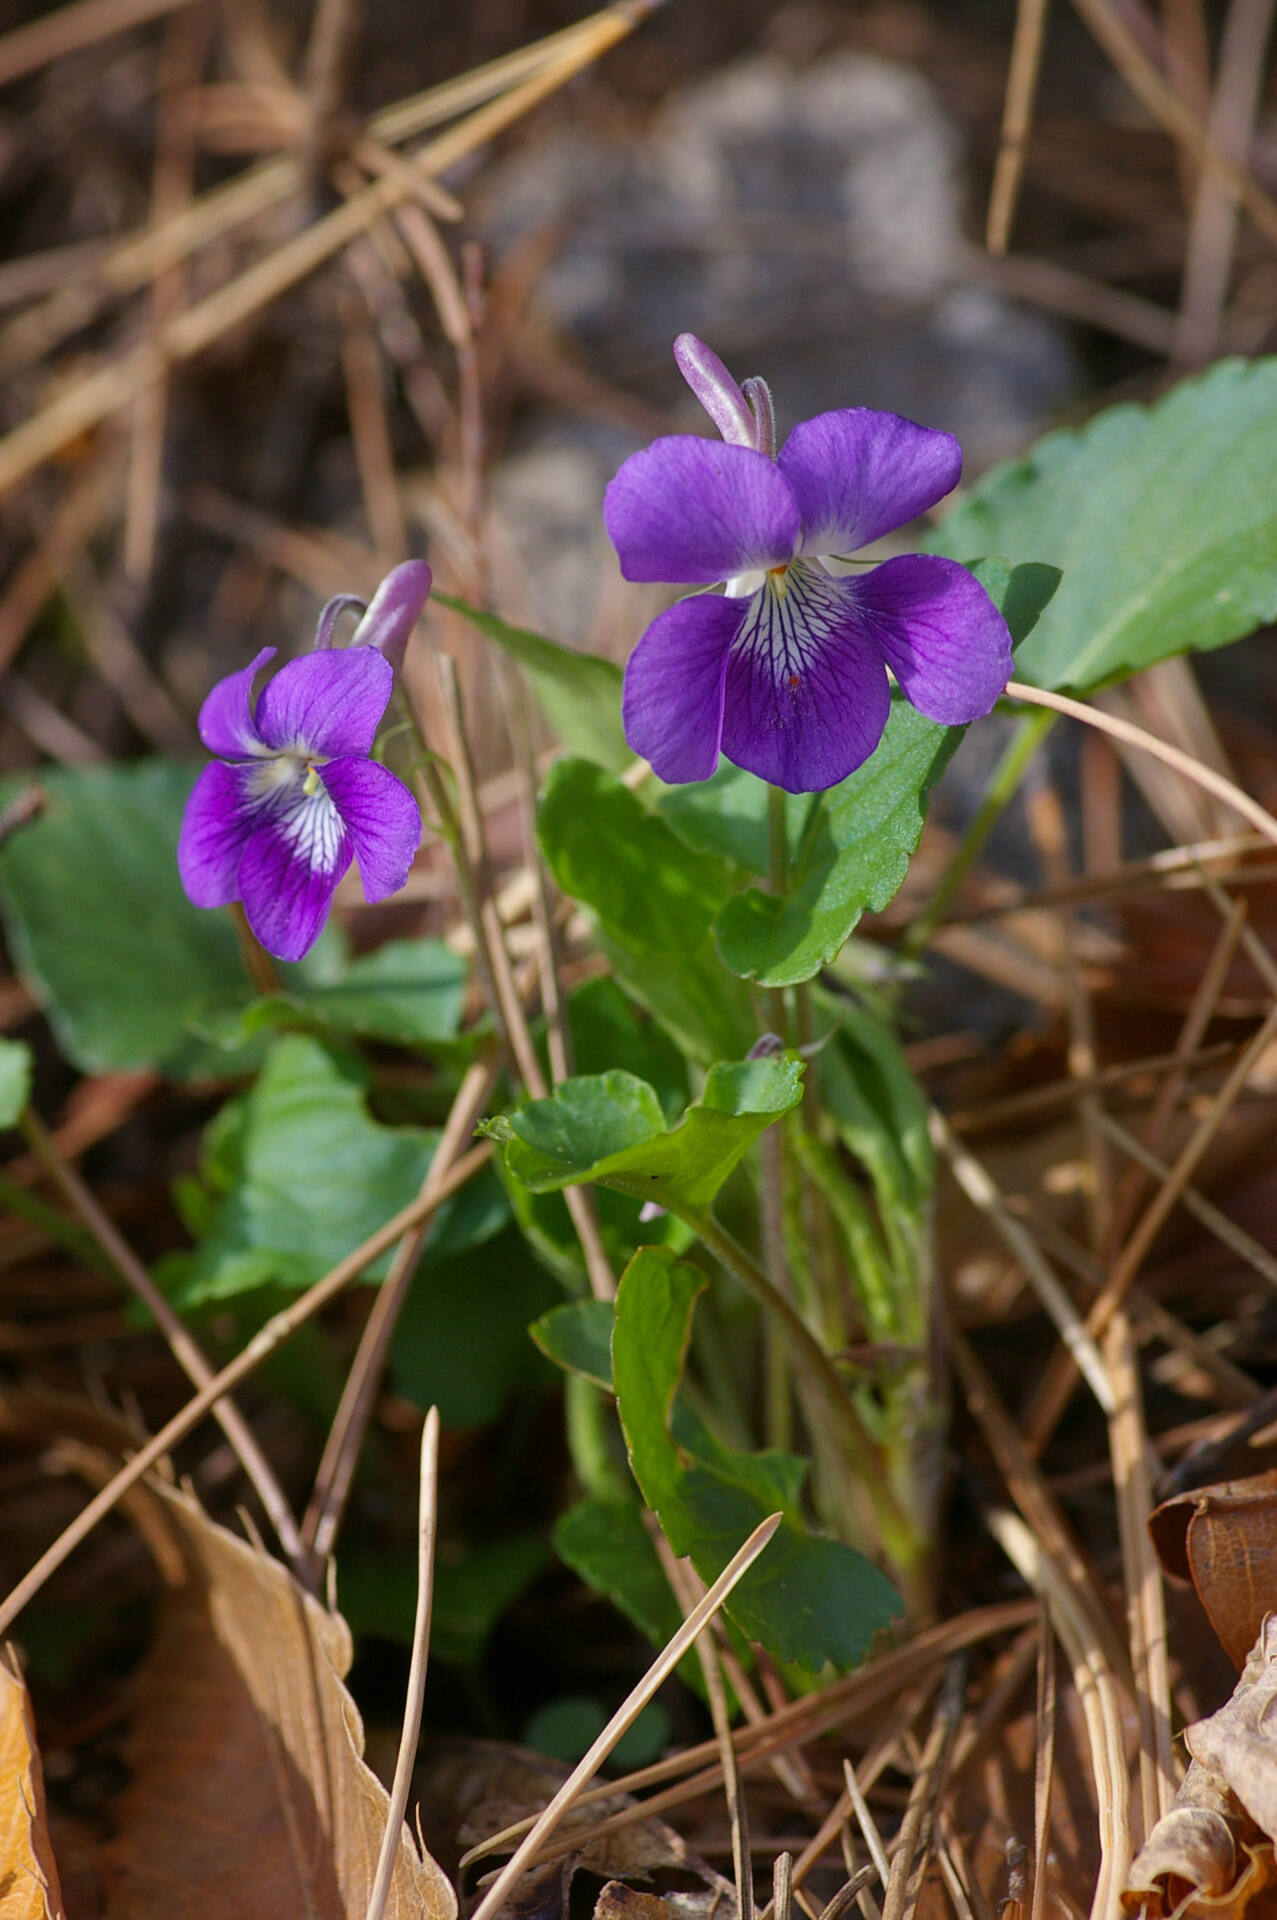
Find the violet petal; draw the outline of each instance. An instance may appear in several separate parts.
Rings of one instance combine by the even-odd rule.
[[[718,764],[723,715],[724,681],[728,652],[745,614],[745,603],[712,595],[698,595],[681,601],[655,618],[626,663],[621,713],[628,743],[666,782],[683,783],[709,778]]]
[[[820,791],[838,783],[871,755],[880,739],[889,712],[889,686],[881,654],[842,586],[817,567],[800,563],[790,568],[779,585],[770,582],[752,597],[727,663],[722,749],[735,764],[790,792]]]
[[[799,512],[791,489],[775,464],[751,448],[682,435],[663,438],[626,460],[604,494],[604,519],[626,579],[709,585],[742,573],[783,564],[792,557],[799,534]]]
[[[204,769],[194,785],[184,811],[177,852],[179,874],[185,892],[194,905],[204,908],[221,907],[239,898],[238,871],[246,840],[254,825],[258,811],[250,785],[255,768],[215,761]]]
[[[338,882],[351,862],[352,841],[332,800],[322,787],[308,795],[299,781],[283,801],[258,816],[247,841],[239,867],[240,894],[248,922],[256,938],[270,953],[287,962],[301,959],[313,944],[327,917]]]
[[[419,806],[406,786],[384,766],[366,759],[351,757],[332,760],[320,769],[320,776],[350,836],[367,900],[378,901],[398,891],[405,882],[422,835]]]
[[[975,576],[957,562],[934,555],[908,555],[890,560],[866,575],[843,582],[908,700],[926,716],[943,724],[963,724],[988,713],[1004,689],[1013,667],[1011,636],[1002,617]]]
[[[248,666],[225,677],[213,687],[200,709],[198,727],[201,740],[209,751],[225,759],[240,760],[261,755],[268,751],[254,718],[251,684],[259,670],[275,656],[276,648],[268,647],[262,649]]]
[[[383,654],[396,669],[401,666],[408,639],[426,603],[432,584],[432,571],[424,561],[414,560],[398,565],[382,580],[352,636],[351,646],[370,646]]]
[[[264,689],[258,703],[257,722],[263,740],[271,749],[332,756],[369,753],[393,688],[393,669],[380,653],[369,647],[330,649],[305,655],[286,664]]]
[[[802,517],[801,553],[849,555],[908,522],[943,498],[959,481],[962,464],[961,446],[952,435],[927,428],[892,413],[859,408],[827,412],[796,426],[779,452],[776,463],[793,488]]]
[[[716,426],[726,443],[748,446],[756,445],[755,420],[742,389],[716,354],[694,334],[685,331],[675,339],[673,353],[680,372],[694,395]]]

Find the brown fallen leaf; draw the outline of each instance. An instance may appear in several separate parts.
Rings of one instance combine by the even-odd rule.
[[[387,1812],[387,1793],[364,1761],[361,1717],[343,1683],[353,1653],[347,1625],[301,1589],[283,1565],[211,1521],[188,1496],[161,1485],[158,1490],[187,1562],[188,1579],[161,1599],[154,1641],[136,1677],[131,1782],[117,1806],[118,1834],[108,1853],[108,1920],[206,1920],[210,1911],[255,1920],[302,1914],[309,1920],[364,1920]],[[405,1827],[386,1909],[387,1920],[457,1920],[453,1887],[429,1855],[420,1856]]]
[[[526,1874],[502,1914],[502,1920],[566,1920],[569,1910],[582,1912],[580,1887],[573,1884],[579,1874],[602,1883],[609,1899],[595,1920],[736,1920],[735,1888],[695,1853],[674,1829],[656,1817],[639,1818],[611,1835],[595,1833],[602,1820],[634,1804],[630,1796],[618,1794],[567,1812],[554,1841],[576,1841],[574,1848]],[[415,1777],[421,1793],[423,1827],[438,1838],[438,1850],[455,1845],[458,1855],[542,1809],[566,1779],[569,1769],[534,1753],[504,1743],[459,1739],[442,1743]],[[486,1878],[510,1856],[511,1847],[473,1862],[469,1875]]]
[[[1266,1616],[1231,1698],[1218,1712],[1188,1729],[1184,1737],[1194,1760],[1171,1810],[1159,1821],[1132,1866],[1122,1902],[1128,1912],[1144,1914],[1155,1920],[1269,1920],[1277,1913],[1277,1859],[1273,1847],[1277,1826],[1277,1616]]]
[[[1277,1599],[1277,1471],[1193,1489],[1164,1501],[1149,1517],[1149,1531],[1164,1566],[1177,1577],[1191,1579],[1216,1634],[1235,1666],[1241,1671],[1260,1634],[1265,1615]]]
[[[47,1826],[42,1773],[27,1691],[22,1677],[0,1656],[0,1920],[65,1920],[61,1891]]]

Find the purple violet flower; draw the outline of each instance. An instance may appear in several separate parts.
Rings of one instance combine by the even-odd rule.
[[[958,440],[893,414],[864,408],[831,411],[799,424],[777,452],[770,395],[762,380],[737,384],[710,348],[686,333],[674,345],[679,368],[723,435],[725,444],[690,435],[664,437],[627,460],[607,488],[603,514],[626,580],[708,586],[726,582],[725,595],[687,596],[652,621],[628,661],[622,698],[626,739],[664,781],[703,781],[714,772],[721,751],[737,765],[790,792],[818,791],[836,785],[874,753],[889,714],[889,667],[906,698],[924,715],[943,724],[963,724],[990,711],[1012,672],[1011,640],[1006,624],[972,573],[951,559],[917,554],[893,558],[865,573],[836,576],[822,561],[846,558],[930,508],[957,484],[963,460]]]
[[[283,961],[298,961],[312,946],[325,922],[339,881],[355,857],[368,901],[382,900],[403,886],[421,836],[420,812],[410,792],[391,772],[368,757],[394,684],[394,669],[383,653],[371,644],[317,651],[286,663],[253,702],[252,680],[277,650],[265,647],[248,667],[223,679],[209,694],[198,717],[201,739],[218,758],[202,772],[187,803],[178,846],[178,869],[187,895],[196,906],[212,908],[241,900],[250,928],[263,947]]]

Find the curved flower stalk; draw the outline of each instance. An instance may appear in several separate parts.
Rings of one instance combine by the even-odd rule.
[[[211,908],[241,901],[251,930],[262,946],[282,961],[297,961],[312,947],[326,921],[338,883],[355,858],[368,901],[381,900],[402,888],[421,838],[418,804],[397,777],[370,758],[377,729],[393,691],[395,667],[430,589],[429,568],[416,561],[393,570],[366,609],[350,595],[329,602],[320,617],[314,652],[285,664],[254,700],[253,679],[277,652],[265,647],[249,666],[223,679],[206,698],[198,719],[201,739],[217,759],[201,773],[187,804],[177,850],[183,888],[194,905]],[[352,605],[364,611],[350,647],[334,648],[330,641],[338,617]]]
[[[791,793],[834,786],[870,756],[879,742],[890,709],[889,669],[911,704],[938,723],[962,724],[990,711],[1012,671],[1011,641],[1005,622],[973,575],[953,560],[918,554],[893,558],[865,573],[839,575],[826,562],[843,561],[934,505],[957,485],[963,460],[957,439],[890,413],[861,408],[827,412],[798,425],[777,452],[770,394],[760,379],[738,385],[710,349],[686,333],[674,345],[679,367],[724,437],[723,444],[687,434],[662,438],[626,461],[608,487],[603,514],[626,580],[726,587],[724,595],[697,594],[681,600],[651,623],[632,654],[625,675],[623,714],[628,742],[668,782],[709,778],[722,752],[736,764]]]

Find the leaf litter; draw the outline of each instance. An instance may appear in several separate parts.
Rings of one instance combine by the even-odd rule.
[[[790,1711],[818,1694],[779,1707],[775,1699],[732,1737],[757,1798],[755,1825],[766,1844],[809,1840],[811,1814],[775,1797],[774,1777],[756,1764],[759,1753],[785,1751],[791,1735],[812,1764],[828,1805],[843,1812],[830,1829],[830,1848],[842,1853],[832,1890],[828,1853],[816,1852],[783,1896],[815,1914],[823,1903],[810,1889],[811,1868],[835,1902],[853,1886],[867,1916],[876,1912],[872,1893],[856,1885],[865,1833],[846,1816],[840,1762],[849,1747],[856,1755],[856,1773],[890,1847],[899,1813],[923,1802],[914,1789],[931,1746],[928,1713],[945,1655],[968,1634],[977,1645],[986,1625],[995,1647],[1012,1632],[1022,1637],[975,1666],[938,1796],[933,1869],[918,1904],[982,1920],[994,1910],[1075,1913],[1086,1906],[1096,1877],[1095,1830],[1102,1819],[1109,1839],[1129,1854],[1138,1838],[1138,1790],[1126,1801],[1125,1784],[1137,1780],[1144,1737],[1135,1696],[1151,1674],[1138,1633],[1127,1641],[1117,1625],[1123,1594],[1148,1572],[1138,1541],[1125,1537],[1120,1567],[1112,1550],[1112,1515],[1094,1502],[1095,1476],[1117,1475],[1127,1486],[1136,1453],[1150,1444],[1168,1461],[1194,1439],[1219,1431],[1228,1385],[1254,1391],[1269,1354],[1262,1310],[1254,1306],[1255,1267],[1238,1241],[1226,1245],[1200,1210],[1191,1222],[1167,1208],[1128,1303],[1151,1397],[1166,1392],[1147,1428],[1141,1409],[1109,1462],[1104,1423],[1090,1404],[1072,1408],[1059,1447],[1038,1460],[1060,1418],[1033,1407],[1005,1412],[977,1378],[971,1403],[982,1410],[983,1424],[962,1414],[963,1483],[955,1526],[954,1583],[941,1630],[926,1629],[902,1646],[877,1652],[858,1673],[826,1690],[840,1705],[829,1720]],[[219,1527],[187,1495],[162,1484],[146,1496],[149,1512],[159,1503],[185,1572],[157,1601],[151,1645],[132,1678],[131,1780],[112,1803],[117,1832],[110,1844],[112,1913],[255,1911],[358,1914],[365,1907],[387,1799],[363,1761],[360,1719],[344,1683],[352,1652],[347,1628],[256,1546]],[[1174,1806],[1154,1827],[1126,1876],[1123,1903],[1130,1912],[1259,1915],[1272,1909],[1272,1632],[1262,1615],[1263,1584],[1253,1578],[1264,1500],[1238,1501],[1235,1489],[1222,1485],[1194,1493],[1186,1560],[1206,1606],[1231,1653],[1247,1662],[1232,1701],[1211,1716],[1193,1712],[1193,1678],[1179,1669],[1152,1704],[1168,1726],[1173,1684],[1176,1724],[1188,1723],[1192,1763]],[[680,1796],[680,1827],[698,1834],[706,1858],[698,1862],[683,1831],[666,1828],[618,1785],[582,1797],[559,1834],[560,1855],[528,1877],[513,1909],[559,1914],[584,1891],[599,1920],[662,1920],[662,1916],[725,1910],[735,1893],[707,1862],[724,1838],[715,1797],[721,1776],[715,1754],[701,1750],[697,1799],[674,1769],[637,1785]],[[1159,1075],[1180,1074],[1181,1109],[1159,1150],[1169,1166],[1220,1089],[1219,1060],[1193,1050],[1177,1062],[1170,1056],[1174,1035],[1149,1017],[1151,1001],[1178,1012],[1200,981],[1218,921],[1213,902],[1194,897],[1199,917],[1186,925],[1185,901],[1160,894],[1152,905],[1170,907],[1170,924],[1145,905],[1132,875],[1131,890],[1118,893],[1125,952],[1109,936],[1100,960],[1077,947],[1101,1029],[1104,1064],[1124,1077],[1104,1087],[1132,1125],[1156,1096]],[[34,432],[18,432],[0,446],[0,472],[9,486],[26,467],[61,445],[73,473],[56,529],[63,547],[83,546],[86,524],[105,509],[75,473],[76,435],[89,419],[131,409],[140,383],[158,368],[129,338],[98,374],[54,357],[60,342],[86,320],[86,311],[149,284],[159,262],[167,272],[185,252],[198,219],[230,232],[230,200],[198,199],[116,250],[103,280],[58,288],[44,309],[25,313],[27,339],[41,340],[42,372],[73,381],[69,395],[35,416]],[[1013,1120],[993,1160],[999,1192],[1045,1254],[1057,1261],[1085,1309],[1094,1292],[1099,1249],[1088,1246],[1084,1216],[1088,1142],[1083,1116],[1047,1137]],[[260,311],[347,235],[356,239],[394,195],[365,189],[363,202],[328,225],[305,229],[274,256],[262,254],[160,336],[162,372],[222,341],[255,308]],[[29,1708],[21,1682],[7,1666],[3,1674],[8,1853],[0,1909],[7,1916],[59,1912]],[[1017,1342],[1050,1340],[1020,1270],[984,1237],[957,1278],[950,1303],[966,1337],[980,1341],[1003,1390],[1015,1386],[1024,1361]],[[979,1112],[1056,1086],[1065,1105],[1080,1110],[1099,1082],[1063,1055],[1059,1027],[1046,1032],[1023,1029],[1006,1059],[997,1062],[955,1049],[935,1077],[936,1088]],[[497,1746],[472,1761],[480,1781],[473,1828],[458,1819],[430,1767],[417,1782],[437,1855],[529,1819],[562,1782],[556,1771]],[[1257,1066],[1220,1118],[1214,1149],[1195,1166],[1183,1198],[1203,1190],[1230,1219],[1252,1206],[1251,1225],[1261,1237],[1272,1181],[1260,1149],[1272,1126],[1267,1092]],[[454,110],[475,112],[495,97],[500,110],[452,135],[450,152],[473,146],[541,98],[603,46],[616,20],[544,48],[450,96]],[[1054,875],[1040,892],[1052,923],[1048,944],[1021,922],[997,950],[968,941],[963,951],[978,977],[1032,984],[1049,1017],[1070,1008],[1064,895],[1108,877],[1088,874],[1073,884]],[[238,562],[261,569],[265,551],[284,572],[313,584],[316,569],[341,569],[353,550],[371,580],[378,556],[357,543],[290,528],[268,514],[249,531],[237,522]],[[999,1539],[1042,1595],[1045,1616],[1066,1650],[1060,1673],[1040,1659],[1038,1706],[1025,1705],[1041,1627],[1034,1624],[1021,1601],[1005,1602],[982,1623],[974,1604],[1005,1591],[1006,1569],[995,1559],[990,1540]],[[1274,983],[1249,953],[1250,973],[1214,997],[1201,1022],[1218,1048],[1250,1037]],[[450,1920],[456,1909],[447,1878],[405,1835],[397,1860],[391,1910]],[[47,1467],[102,1478],[104,1460],[137,1439],[87,1427],[76,1447],[64,1445],[33,1469],[15,1468],[22,1497],[48,1497]],[[239,183],[241,212],[278,204],[302,179],[303,160],[290,154],[281,162],[269,160]],[[1180,873],[1204,894],[1223,881],[1234,898],[1243,892],[1249,849],[1236,844],[1206,876],[1199,856],[1184,848]],[[367,390],[350,380],[351,409],[366,408],[359,450],[372,527],[380,544],[388,522],[386,476],[368,465]],[[110,9],[94,0],[53,19],[45,60],[79,35],[91,46]],[[1103,44],[1156,116],[1167,109],[1139,55],[1110,29]],[[382,119],[370,123],[370,136],[390,141],[447,115],[446,90],[401,116],[401,133]],[[78,1566],[81,1591],[106,1591],[112,1567],[98,1537]],[[48,734],[50,703],[33,684],[13,705],[34,738]],[[39,1295],[71,1273],[56,1263],[57,1237],[35,1242]],[[1217,1599],[1216,1579],[1240,1562],[1249,1612]],[[171,1408],[143,1367],[137,1374],[150,1425],[158,1427]],[[1059,170],[1077,194],[1094,193],[1079,154],[1064,143]],[[71,758],[101,749],[69,720],[55,739]],[[674,1870],[689,1871],[695,1887],[651,1892],[642,1880]],[[1095,1806],[1100,1758],[1124,1784],[1107,1806]],[[126,1195],[139,1224],[154,1217],[155,1184]],[[34,1343],[35,1364],[67,1388],[76,1376]],[[977,900],[987,869],[972,876],[975,912],[999,914],[996,886]],[[260,35],[245,70],[272,73],[270,38]],[[1117,27],[1117,9],[1089,0],[1085,16],[1105,30]],[[5,1331],[24,1331],[31,1299],[16,1293]],[[159,733],[154,704],[133,697],[130,711]],[[1009,1498],[1029,1527],[1018,1535],[1000,1519]],[[202,508],[225,529],[236,503],[223,500]],[[15,646],[26,633],[6,596],[4,614]],[[5,1275],[22,1246],[5,1221]],[[252,9],[234,10],[248,44],[253,42]],[[1034,1780],[1051,1786],[1047,1808],[1032,1806]],[[1251,904],[1262,908],[1264,880],[1255,862]],[[1002,53],[980,82],[996,94]],[[41,546],[41,571],[54,579],[65,553],[50,570],[51,549]],[[244,605],[242,578],[226,585],[228,601]],[[1271,749],[1257,755],[1262,778],[1273,776]],[[1214,1530],[1225,1520],[1237,1530],[1221,1547]],[[1253,182],[1242,179],[1244,197],[1264,210]],[[1047,1844],[1035,1861],[1028,1851],[1035,1829]],[[276,102],[276,128],[296,103]],[[527,88],[518,100],[500,101],[501,89]],[[1201,151],[1190,130],[1182,140],[1186,154]],[[1167,414],[1137,430],[1166,431]],[[216,1041],[202,1064],[217,1071]],[[917,912],[907,888],[898,910]],[[986,497],[972,511],[984,515],[997,503]],[[1109,140],[1113,129],[1097,125],[1095,140]],[[435,201],[434,213],[449,218],[447,201]],[[723,1008],[723,1024],[731,1027],[735,1004]],[[570,947],[572,965],[584,964],[579,946]],[[489,796],[493,829],[501,805]],[[1102,435],[1090,443],[1097,458],[1103,454]],[[390,472],[390,507],[399,497]],[[106,1075],[82,1086],[106,1088]],[[1142,1005],[1132,1013],[1132,982]],[[990,1260],[1002,1262],[990,1285]],[[778,1897],[778,1920],[791,1920]],[[1038,640],[1048,648],[1049,625]]]

